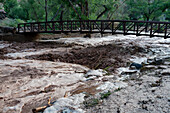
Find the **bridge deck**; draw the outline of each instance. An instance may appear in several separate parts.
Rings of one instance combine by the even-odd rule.
[[[170,38],[170,22],[163,22],[143,21],[136,21],[118,20],[75,20],[71,21],[56,21],[42,22],[38,22],[26,23],[18,24],[18,33],[69,33],[69,32],[73,33],[77,32],[84,33],[99,33],[103,34],[108,33],[115,34],[134,35],[141,36],[141,35],[153,37],[155,36],[159,37]]]

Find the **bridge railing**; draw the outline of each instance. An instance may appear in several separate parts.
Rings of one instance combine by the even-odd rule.
[[[170,22],[165,22],[145,21],[138,21],[132,20],[134,21],[126,20],[73,20],[71,21],[56,21],[42,22],[38,22],[26,23],[18,24],[18,33],[63,33],[72,32],[91,33],[98,33],[105,34],[103,33],[120,34],[129,35],[129,34],[138,36],[143,35],[152,37],[155,36],[167,38],[170,38]]]

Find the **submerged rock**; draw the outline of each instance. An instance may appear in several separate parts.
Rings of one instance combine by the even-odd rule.
[[[87,71],[87,73],[85,75],[86,78],[88,78],[92,76],[99,77],[103,76],[105,73],[103,70],[99,69],[97,70],[91,70]]]
[[[170,75],[170,69],[169,68],[164,70],[160,73],[163,75]]]
[[[149,64],[154,65],[159,65],[164,64],[165,60],[163,59],[158,58],[154,58],[154,60]]]
[[[66,98],[61,98],[57,100],[56,101],[53,105],[53,106],[50,107],[45,110],[44,113],[59,113],[57,112],[66,113],[84,113],[84,112],[83,110],[79,108],[81,103],[83,103],[85,94],[79,94]]]
[[[114,83],[107,81],[109,82],[106,82],[98,87],[97,90],[107,91],[111,90],[109,91],[113,91],[119,88],[124,88],[128,86],[128,84],[124,82],[120,81],[112,82]]]
[[[144,66],[142,64],[134,63],[133,62],[130,66],[130,68],[134,68],[135,67],[136,69],[140,69]]]

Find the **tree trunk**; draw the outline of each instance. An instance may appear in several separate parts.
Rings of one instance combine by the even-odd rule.
[[[60,16],[60,21],[64,20],[63,19],[63,15],[64,11],[62,9]]]
[[[79,15],[77,11],[74,7],[74,6],[70,0],[68,0],[70,4],[72,7],[72,8],[74,11],[78,16],[81,21],[81,16]]]
[[[51,20],[52,22],[58,14],[61,8],[63,8],[63,5],[61,4],[60,8],[59,8],[54,16]]]
[[[86,14],[85,14],[87,18],[89,16],[89,12],[88,5],[88,0],[85,1],[85,6]]]
[[[105,14],[108,10],[106,6],[104,5],[102,6],[106,9],[100,14],[99,14],[96,20],[98,20],[101,16],[102,18],[103,14]]]
[[[109,17],[108,20],[110,20],[115,12],[128,0],[124,0],[121,4],[122,5],[116,5],[118,4],[114,5],[117,7],[116,8]]]
[[[46,18],[45,16],[46,23],[48,21],[48,17],[47,4],[47,0],[45,0],[45,8]]]

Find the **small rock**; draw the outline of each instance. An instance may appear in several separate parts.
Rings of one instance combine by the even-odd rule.
[[[159,65],[164,64],[165,60],[164,59],[154,58],[153,62],[149,63],[152,65]]]
[[[91,34],[89,33],[88,33],[83,37],[86,38],[91,38]]]
[[[87,73],[85,75],[86,79],[87,78],[91,76],[94,76],[99,77],[103,76],[104,72],[103,74],[102,70],[91,70],[87,71]]]
[[[170,70],[168,69],[166,69],[162,71],[161,74],[164,75],[170,75]]]
[[[103,83],[104,82],[108,81],[108,78],[104,77],[105,78],[102,78]]]
[[[153,62],[155,60],[148,58],[147,60],[147,64],[148,62],[149,64]]]
[[[67,98],[60,98],[55,101],[54,104],[46,109],[45,109],[44,113],[61,113],[59,112],[66,113],[86,113],[80,108],[79,108],[81,103],[83,103],[85,94],[81,93],[81,94],[74,95]]]
[[[81,69],[78,69],[74,71],[77,73],[85,73],[85,70]]]
[[[162,99],[163,97],[164,96],[158,95],[157,94],[156,98]]]
[[[157,67],[159,68],[157,69],[167,69],[169,67],[162,65]]]
[[[87,77],[86,81],[95,80],[96,77],[93,76],[88,78]]]
[[[148,65],[143,68],[145,68],[149,70],[153,69],[157,69],[157,66],[153,65]]]
[[[95,89],[100,90],[107,91],[111,90],[109,91],[115,90],[119,88],[124,88],[128,86],[128,84],[124,82],[120,81],[115,82],[113,83],[108,81],[106,82],[105,83],[100,85],[100,86]]]
[[[151,83],[150,86],[153,87],[159,87],[160,85],[160,83]]]
[[[128,70],[124,71],[120,74],[125,75],[129,75],[137,73],[137,71],[135,70]]]
[[[152,87],[150,90],[153,92],[156,92],[154,91],[158,88],[156,87]]]
[[[144,66],[142,64],[134,63],[133,62],[130,66],[130,68],[134,68],[135,67],[136,69],[140,69]]]

